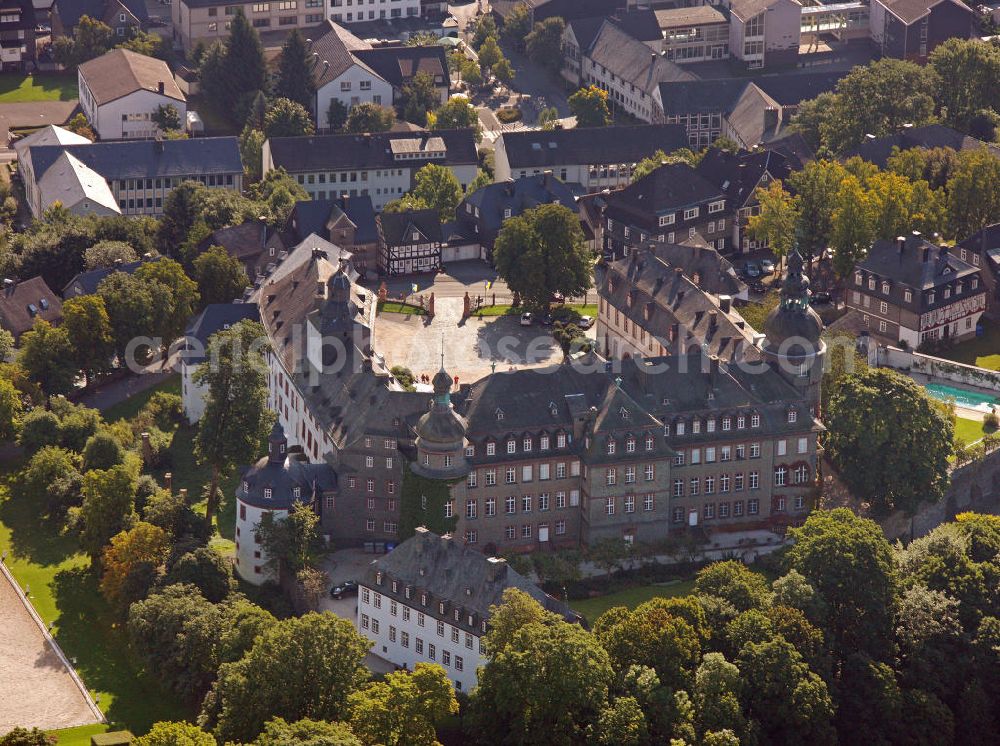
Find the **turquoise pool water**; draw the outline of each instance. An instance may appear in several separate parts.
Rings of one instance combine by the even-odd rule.
[[[974,392],[940,383],[930,383],[925,385],[925,389],[930,396],[943,401],[952,400],[960,406],[987,412],[992,407],[1000,406],[1000,397],[992,395]]]

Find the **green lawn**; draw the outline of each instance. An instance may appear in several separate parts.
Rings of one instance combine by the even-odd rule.
[[[1000,324],[984,322],[984,335],[959,344],[950,349],[937,353],[939,357],[992,370],[1000,370]]]
[[[103,414],[105,421],[112,423],[124,419],[130,419],[136,416],[154,394],[161,392],[173,394],[180,396],[182,383],[180,375],[176,374],[156,386],[139,393],[106,410]]]
[[[985,434],[983,430],[983,423],[979,421],[957,417],[954,436],[967,444],[970,444],[982,438]]]
[[[90,746],[90,737],[95,734],[103,733],[109,731],[109,726],[102,724],[98,724],[64,729],[50,732],[50,734],[57,737],[57,746]]]
[[[13,475],[19,465],[7,463],[0,474],[0,549],[7,552],[7,565],[21,585],[29,587],[31,601],[44,621],[54,625],[52,633],[69,658],[75,661],[76,669],[112,725],[143,733],[156,721],[189,718],[195,714],[136,666],[128,651],[124,631],[98,592],[96,576],[90,571],[88,558],[79,551],[75,538],[62,532],[61,527],[42,520],[32,502],[13,495],[10,488]],[[68,734],[68,743],[80,743],[75,734]]]
[[[412,315],[426,315],[426,310],[420,306],[392,301],[384,301],[378,305],[378,310],[383,313],[392,313]]]
[[[70,101],[78,98],[77,79],[75,75],[46,74],[22,75],[6,73],[0,77],[0,103],[13,103],[55,101]]]
[[[472,314],[477,317],[495,317],[509,315],[518,315],[522,312],[520,307],[515,308],[509,305],[491,305],[482,307]]]
[[[657,585],[637,586],[606,595],[588,599],[575,601],[571,603],[572,608],[583,615],[591,624],[605,611],[616,606],[625,606],[632,609],[645,602],[658,597],[672,597],[689,595],[694,590],[694,580],[683,580],[664,585]]]

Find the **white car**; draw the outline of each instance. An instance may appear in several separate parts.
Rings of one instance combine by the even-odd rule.
[[[577,325],[580,329],[585,330],[589,329],[593,326],[594,322],[594,317],[587,315],[581,317]]]
[[[521,315],[520,320],[520,326],[530,326],[533,324],[534,320],[533,314],[530,312],[526,312]]]

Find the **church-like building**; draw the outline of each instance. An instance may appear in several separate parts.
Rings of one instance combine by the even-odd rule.
[[[443,360],[431,393],[406,391],[371,345],[377,297],[356,284],[349,264],[332,264],[320,250],[293,266],[283,267],[256,290],[261,319],[270,338],[269,404],[279,419],[269,458],[252,468],[238,489],[237,538],[240,576],[256,583],[268,575],[251,530],[263,511],[287,511],[296,499],[313,506],[334,545],[390,549],[422,525],[488,554],[588,545],[605,538],[651,543],[696,527],[711,531],[777,527],[801,521],[810,508],[816,482],[819,392],[825,353],[821,321],[808,304],[809,284],[798,253],[790,255],[778,306],[767,320],[764,338],[753,354],[723,361],[696,346],[667,348],[664,356],[607,361],[592,353],[549,368],[494,373],[456,388]],[[294,447],[299,457],[278,459],[274,449]]]

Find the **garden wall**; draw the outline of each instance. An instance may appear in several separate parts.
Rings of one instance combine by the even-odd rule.
[[[939,381],[948,381],[961,384],[1000,391],[1000,372],[960,363],[912,351],[884,345],[871,345],[869,349],[869,364],[875,367],[887,367],[908,372],[919,373]]]

